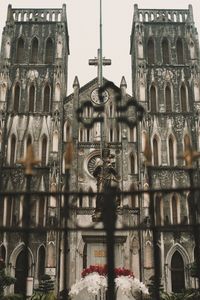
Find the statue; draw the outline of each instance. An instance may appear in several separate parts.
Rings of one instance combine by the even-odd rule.
[[[97,193],[99,193],[96,198],[96,208],[94,213],[92,217],[93,221],[101,221],[102,219],[102,210],[104,198],[102,194],[101,193],[106,192],[109,188],[110,187],[116,187],[118,183],[117,174],[116,170],[115,169],[115,163],[113,160],[115,156],[111,154],[109,149],[104,149],[102,154],[102,158],[103,159],[99,158],[96,160],[95,168],[93,174],[97,182]]]

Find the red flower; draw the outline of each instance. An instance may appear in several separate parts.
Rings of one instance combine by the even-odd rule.
[[[91,265],[87,268],[83,269],[82,274],[81,272],[82,277],[84,277],[94,272],[98,273],[99,275],[106,276],[108,274],[107,267],[106,265],[102,266],[103,265]],[[115,268],[115,275],[116,277],[121,276],[130,276],[134,278],[133,272],[127,269],[123,268]]]

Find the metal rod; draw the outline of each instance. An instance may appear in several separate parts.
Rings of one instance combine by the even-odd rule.
[[[100,0],[100,52],[99,50],[100,54],[99,52],[100,56],[100,64],[99,68],[100,72],[99,77],[100,77],[99,79],[99,83],[101,87],[103,83],[103,72],[102,67],[103,57],[103,53],[102,38],[102,0]]]

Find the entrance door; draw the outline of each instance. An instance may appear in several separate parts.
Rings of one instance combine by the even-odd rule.
[[[26,290],[26,281],[27,277],[26,276],[27,272],[25,266],[26,266],[25,259],[25,250],[22,250],[19,254],[16,261],[16,265],[15,274],[16,282],[14,288],[14,292],[17,293],[24,294],[25,296]]]
[[[172,292],[178,293],[185,289],[185,279],[184,268],[184,264],[183,259],[181,255],[177,250],[172,257],[171,264],[171,272],[172,288]]]

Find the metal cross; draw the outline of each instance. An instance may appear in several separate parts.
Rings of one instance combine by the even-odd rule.
[[[18,163],[19,163],[25,166],[25,174],[28,175],[33,175],[33,166],[38,164],[42,161],[39,160],[36,160],[35,157],[33,149],[33,146],[32,145],[28,145],[27,149],[26,156],[25,158],[18,161]]]
[[[93,59],[89,59],[89,65],[97,66],[97,69],[98,73],[97,71],[98,75],[97,73],[98,79],[98,85],[101,86],[102,86],[102,66],[106,66],[111,65],[111,59],[107,59],[103,58],[101,60],[101,49],[98,49],[98,57]]]

